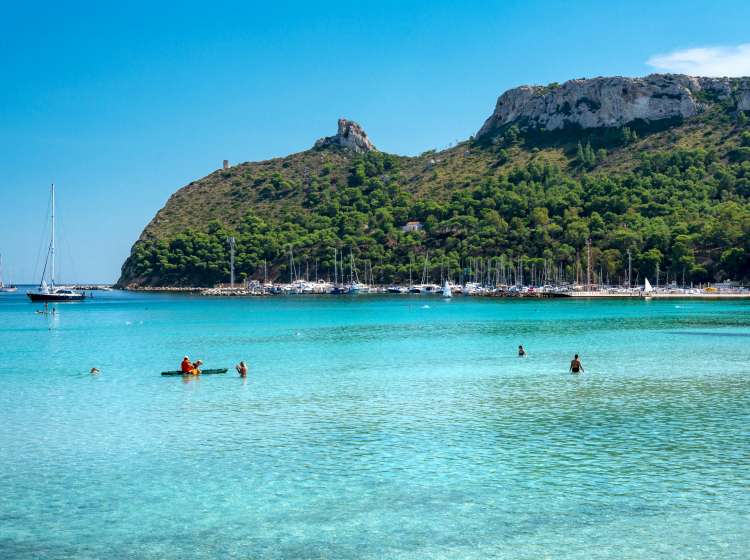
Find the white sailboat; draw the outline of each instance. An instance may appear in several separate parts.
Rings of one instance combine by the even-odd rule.
[[[0,293],[7,293],[16,292],[17,290],[16,286],[12,284],[6,285],[4,284],[2,276],[2,257],[0,254]]]
[[[54,184],[51,187],[51,239],[46,261],[39,288],[35,291],[30,291],[26,293],[32,302],[66,302],[81,301],[85,299],[85,293],[65,288],[56,287],[54,278],[55,274],[55,189]],[[49,285],[46,281],[45,274],[49,270]]]
[[[442,297],[445,298],[452,298],[453,296],[451,287],[447,279],[445,281],[442,288]]]
[[[355,266],[355,262],[353,258],[353,254],[350,249],[350,281],[347,286],[348,292],[346,293],[353,294],[364,293],[369,292],[369,285],[361,283],[359,280],[358,274]],[[342,276],[343,274],[343,262],[342,264]]]
[[[643,293],[645,299],[652,299],[651,292],[653,292],[653,288],[648,279],[649,278],[645,278],[644,285]]]

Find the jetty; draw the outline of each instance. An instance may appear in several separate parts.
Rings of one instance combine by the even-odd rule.
[[[448,288],[453,296],[504,298],[532,298],[541,299],[564,298],[582,299],[589,298],[638,299],[733,299],[750,298],[750,288],[740,287],[718,289],[713,286],[694,288],[670,287],[647,290],[642,287],[620,287],[598,286],[586,287],[582,286],[556,285],[534,286],[481,285],[474,283],[449,284]],[[445,293],[441,287],[435,284],[401,285],[393,284],[387,285],[340,285],[325,281],[311,282],[302,281],[293,283],[249,283],[237,286],[221,285],[210,288],[194,288],[164,289],[164,291],[188,291],[198,293],[203,296],[234,297],[267,296],[346,295],[388,294],[398,296],[438,296],[445,297]],[[157,288],[150,288],[149,291],[163,291]]]

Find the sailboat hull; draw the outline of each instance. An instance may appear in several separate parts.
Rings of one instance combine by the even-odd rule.
[[[32,302],[72,302],[83,301],[86,296],[82,293],[61,294],[57,293],[41,293],[27,292],[27,295]]]
[[[346,287],[341,287],[337,286],[332,289],[329,293],[333,295],[342,295],[350,293],[348,288]]]

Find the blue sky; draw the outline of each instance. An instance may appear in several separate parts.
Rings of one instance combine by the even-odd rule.
[[[40,249],[50,182],[56,182],[59,197],[61,278],[70,281],[115,281],[130,247],[152,216],[179,187],[216,169],[226,157],[233,163],[265,159],[307,149],[319,137],[332,134],[341,115],[360,122],[380,150],[411,155],[467,138],[479,128],[502,91],[518,85],[606,75],[643,75],[657,70],[707,74],[750,74],[750,1],[574,2],[529,1],[481,2],[348,2],[198,2],[152,3],[67,2],[5,3],[0,24],[0,246],[7,275],[17,282],[36,282],[41,269]]]

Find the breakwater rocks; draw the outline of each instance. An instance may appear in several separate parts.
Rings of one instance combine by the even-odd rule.
[[[124,287],[125,291],[154,292],[169,292],[192,293],[199,293],[209,288],[202,287],[190,287],[168,286],[142,286],[135,284],[131,284]]]
[[[750,289],[740,287],[718,290],[712,287],[690,288],[671,287],[658,289],[647,292],[641,287],[628,288],[605,286],[587,289],[581,286],[484,286],[473,282],[463,285],[450,285],[451,297],[532,298],[539,299],[562,298],[584,298],[685,299],[725,299],[750,298]],[[425,298],[446,297],[441,287],[437,285],[399,286],[371,286],[360,284],[355,289],[350,286],[334,285],[328,282],[300,282],[290,284],[254,283],[232,287],[225,285],[210,288],[198,287],[141,287],[134,285],[124,288],[129,291],[190,293],[215,297],[293,296],[314,295],[345,295],[352,296],[378,294],[405,295]]]

